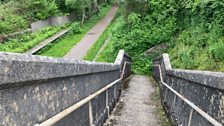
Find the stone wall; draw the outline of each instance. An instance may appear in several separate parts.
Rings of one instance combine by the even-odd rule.
[[[101,63],[73,60],[69,60],[62,58],[53,58],[38,56],[26,55],[7,53],[0,53],[0,119],[0,125],[9,126],[29,126],[41,123],[74,104],[85,98],[91,94],[112,82],[120,78],[121,69],[124,59],[128,59],[128,57],[122,54],[117,55],[120,57],[124,57],[114,63]],[[89,125],[89,110],[88,103],[64,118],[55,125],[58,126],[64,126],[75,125],[84,126]],[[106,100],[106,93],[104,92],[92,101],[93,121],[95,125],[101,125],[107,117]],[[111,111],[119,97],[122,82],[120,82],[109,89],[109,103],[110,109]],[[130,70],[126,70],[126,76],[130,75]]]
[[[78,22],[78,17],[79,19],[82,15],[82,13],[80,12],[73,12],[68,15],[62,16],[53,16],[48,18],[44,20],[40,20],[32,23],[31,26],[32,31],[34,32],[38,30],[42,29],[49,26],[63,26],[68,23],[71,23],[77,20]],[[96,10],[94,6],[94,3],[91,3],[86,9],[87,13],[86,11],[86,18],[90,18],[92,15],[96,13]],[[102,4],[101,2],[100,4]]]
[[[187,104],[178,97],[175,96],[174,93],[169,90],[164,86],[160,82],[160,77],[159,70],[157,65],[161,66],[162,77],[165,83],[172,87],[174,89],[209,115],[224,125],[224,73],[219,72],[201,71],[191,70],[173,69],[171,66],[168,54],[164,54],[163,56],[155,60],[154,61],[153,71],[153,76],[156,81],[160,84],[161,89],[161,93],[163,100],[163,102],[171,118],[173,123],[177,125],[188,126],[189,117],[191,109]],[[205,119],[195,111],[193,111],[191,125],[196,126],[208,126],[212,125]]]
[[[66,23],[70,23],[75,21],[77,19],[77,15],[74,13],[70,13],[69,15],[65,16],[54,16],[44,20],[40,20],[35,22],[31,24],[31,28],[33,32],[34,32],[43,28],[50,26],[62,26],[66,24]]]

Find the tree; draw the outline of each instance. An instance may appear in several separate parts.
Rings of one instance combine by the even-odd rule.
[[[98,14],[99,11],[98,0],[93,0],[95,8],[96,8]]]
[[[142,16],[146,15],[146,12],[149,7],[148,6],[148,0],[124,0],[126,1],[122,0],[120,0],[122,1],[120,2],[125,4],[125,17],[127,17],[130,13],[134,12],[135,13],[141,14]]]
[[[57,5],[54,0],[12,0],[18,5],[16,5],[18,9],[18,12],[22,13],[19,15],[23,15],[27,18],[32,19],[30,18],[37,20],[41,19],[42,20],[54,15],[58,14],[58,9]]]
[[[89,5],[91,1],[92,0],[66,0],[66,6],[67,6],[72,9],[79,11],[82,11],[82,17],[81,24],[83,24],[85,20],[86,16],[86,9]]]
[[[70,10],[66,5],[66,0],[55,0],[55,2],[57,5],[59,10],[63,13],[70,13],[71,12],[71,8]]]

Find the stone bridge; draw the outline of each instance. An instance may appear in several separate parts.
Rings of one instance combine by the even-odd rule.
[[[131,77],[131,58],[122,49],[118,54],[115,63],[104,63],[90,62],[78,60],[73,60],[61,58],[51,58],[47,57],[6,53],[0,53],[0,126],[48,126],[52,125],[59,126],[102,126],[110,115],[123,92],[127,96],[125,105],[121,111],[121,115],[115,119],[117,123],[113,125],[124,126],[155,126],[160,125],[152,113],[155,106],[150,103],[152,101],[147,100],[152,91],[151,80],[144,76],[135,75]],[[170,64],[168,55],[165,54],[154,61],[152,72],[155,79],[159,86],[162,99],[162,103],[173,125],[190,126],[222,126],[224,122],[224,73],[173,69]],[[130,80],[128,90],[122,91],[124,84]]]

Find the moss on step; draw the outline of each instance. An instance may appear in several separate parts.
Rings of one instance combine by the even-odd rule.
[[[155,103],[152,103],[156,105],[156,112],[158,119],[159,117],[160,123],[159,121],[160,125],[161,126],[172,126],[171,122],[168,117],[163,106],[161,104],[160,87],[159,89],[158,83],[157,85],[153,78],[150,78],[151,81],[153,85],[156,90],[154,91],[152,97],[151,95],[151,100]]]

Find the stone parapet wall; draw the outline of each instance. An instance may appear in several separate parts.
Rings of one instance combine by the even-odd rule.
[[[216,120],[224,125],[224,73],[219,72],[201,71],[193,70],[173,69],[171,66],[168,54],[164,54],[163,56],[155,60],[154,61],[153,72],[153,76],[156,81],[160,84],[161,90],[161,94],[163,98],[163,102],[174,124],[178,125],[182,124],[182,126],[187,126],[189,121],[191,107],[178,97],[174,95],[174,93],[169,90],[162,84],[160,78],[162,74],[163,81],[190,101]],[[208,126],[212,125],[208,121],[195,111],[193,111],[191,123],[194,126]],[[161,75],[160,73],[158,65],[162,66],[161,67]]]
[[[0,125],[9,126],[28,126],[41,123],[71,106],[111,83],[112,82],[120,78],[122,62],[114,63],[101,63],[72,60],[61,58],[53,58],[38,56],[26,55],[7,53],[0,53],[0,119]],[[75,125],[84,126],[89,125],[89,110],[88,103],[61,120],[55,124],[56,126]],[[107,117],[106,98],[106,91],[97,97],[92,101],[93,121],[94,125],[102,125]],[[109,96],[109,105],[111,111],[118,99],[121,89],[121,81],[108,90]],[[128,72],[126,74],[131,75]]]

